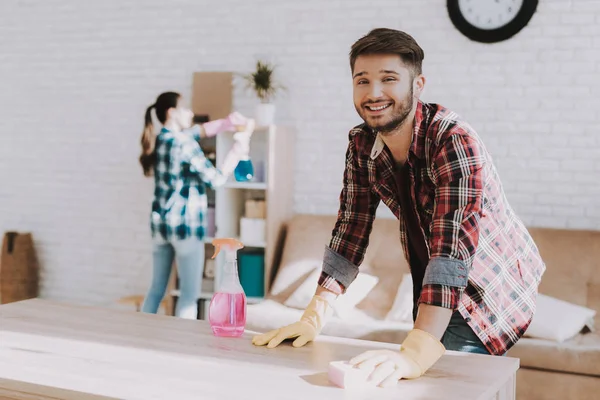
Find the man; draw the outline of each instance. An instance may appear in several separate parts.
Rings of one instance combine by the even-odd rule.
[[[383,350],[366,352],[349,361],[356,366],[373,370],[369,379],[381,386],[395,385],[400,378],[418,378],[439,359],[446,349],[502,355],[517,342],[529,325],[534,312],[537,291],[545,266],[531,237],[508,203],[492,160],[474,129],[456,114],[440,105],[425,103],[419,100],[426,81],[421,69],[424,53],[414,39],[404,32],[384,28],[373,30],[354,44],[350,54],[355,108],[365,122],[350,131],[339,213],[330,244],[325,253],[321,277],[314,297],[299,322],[252,338],[254,344],[275,347],[285,339],[296,338],[293,344],[296,348],[314,339],[329,318],[336,295],[342,295],[355,278],[367,247],[376,209],[382,200],[400,221],[400,237],[411,271],[414,287],[414,326],[398,351]]]

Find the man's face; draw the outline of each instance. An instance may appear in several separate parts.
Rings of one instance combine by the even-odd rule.
[[[353,74],[353,94],[355,109],[368,126],[384,135],[393,131],[404,123],[412,110],[415,99],[413,89],[413,75],[411,69],[407,67],[398,55],[386,55],[375,54],[371,55],[361,55],[356,59]]]

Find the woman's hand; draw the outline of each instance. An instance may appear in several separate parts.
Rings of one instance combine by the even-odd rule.
[[[203,138],[208,137],[213,137],[220,133],[228,131],[236,131],[236,132],[248,130],[248,124],[252,121],[238,112],[233,112],[224,118],[207,122],[201,125],[201,132],[200,136]]]
[[[240,113],[236,111],[230,114],[227,118],[228,120],[233,126],[237,132],[241,132],[245,131],[249,129],[249,124],[255,121],[244,116]],[[252,130],[255,128],[252,126]]]

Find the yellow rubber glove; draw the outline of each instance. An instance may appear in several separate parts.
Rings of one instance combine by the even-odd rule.
[[[400,351],[386,350],[375,350],[365,352],[355,357],[349,361],[350,364],[361,369],[370,370],[374,370],[370,375],[369,380],[373,385],[386,387],[395,385],[401,379],[413,379],[422,376],[445,352],[445,348],[442,343],[429,333],[418,329],[411,330],[401,346]]]
[[[281,328],[259,335],[253,337],[252,342],[254,345],[261,346],[267,344],[267,348],[273,348],[277,346],[286,339],[296,338],[292,345],[295,347],[301,347],[313,340],[321,331],[326,322],[332,313],[333,309],[326,299],[316,294],[312,299],[299,321]]]

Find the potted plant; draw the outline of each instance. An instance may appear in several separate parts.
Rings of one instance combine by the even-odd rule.
[[[274,80],[274,74],[275,67],[267,62],[259,60],[256,64],[256,68],[254,72],[247,74],[243,76],[247,83],[248,88],[254,91],[260,102],[257,106],[255,118],[257,126],[267,126],[273,124],[275,113],[275,105],[272,101],[279,90],[285,88]]]

